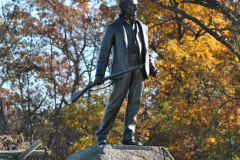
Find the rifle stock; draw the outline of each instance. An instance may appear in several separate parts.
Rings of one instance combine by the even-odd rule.
[[[73,94],[72,93],[71,99],[72,103],[75,103],[86,91],[95,86],[96,86],[95,82],[93,82],[91,81],[84,89]]]
[[[90,81],[89,83],[84,89],[73,94],[72,93],[71,99],[72,103],[75,103],[86,91],[95,86],[96,86],[95,82]],[[145,65],[146,64],[141,64],[141,65],[131,68],[121,72],[117,73],[114,74],[103,78],[102,81],[103,82],[105,82],[107,80],[115,77],[128,72],[141,68],[143,68],[141,67]]]

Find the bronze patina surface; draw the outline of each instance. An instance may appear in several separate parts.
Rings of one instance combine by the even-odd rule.
[[[109,101],[103,114],[102,119],[97,134],[97,140],[100,145],[106,144],[107,136],[116,118],[125,97],[127,97],[127,105],[124,119],[123,134],[122,141],[123,139],[123,144],[132,145],[142,145],[139,143],[134,141],[135,137],[135,132],[137,117],[137,112],[139,111],[142,92],[144,85],[144,80],[148,78],[150,74],[154,77],[157,75],[158,71],[155,67],[150,53],[148,51],[148,27],[136,18],[138,7],[138,0],[119,0],[119,7],[121,12],[119,18],[115,21],[107,26],[101,43],[100,52],[98,59],[95,82],[97,84],[101,84],[109,61],[110,52],[112,51],[112,55],[111,74],[117,73],[142,64],[145,64],[143,68],[132,71],[111,79],[115,81],[112,92],[110,96]]]

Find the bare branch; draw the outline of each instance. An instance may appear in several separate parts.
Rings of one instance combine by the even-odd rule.
[[[148,30],[149,30],[157,26],[162,25],[165,23],[175,20],[177,19],[175,18],[170,18],[172,19],[165,20],[162,22],[154,25],[148,28]]]
[[[48,91],[47,93],[43,99],[42,100],[37,107],[35,107],[33,111],[32,110],[31,114],[29,114],[27,119],[21,124],[23,124],[19,131],[20,131],[21,134],[22,132],[27,124],[28,124],[32,117],[36,112],[42,105],[46,98],[48,94]]]
[[[237,56],[240,61],[240,55],[239,51],[238,51],[228,42],[223,39],[225,38],[223,38],[216,32],[211,29],[196,18],[190,15],[184,11],[177,8],[177,6],[171,5],[173,6],[168,6],[164,4],[160,1],[155,0],[151,0],[152,2],[165,9],[173,11],[181,15],[183,17],[181,18],[186,18],[192,21],[198,25],[204,30],[212,36],[217,40],[227,47],[231,52]]]
[[[221,86],[222,90],[219,90],[228,97],[235,100],[239,100],[240,98],[240,97],[236,97],[230,96],[230,95],[226,93],[224,86],[219,82],[219,79],[218,81],[215,77],[214,79],[212,72],[211,74],[211,71],[209,67],[207,67],[209,71],[208,76],[210,77]]]

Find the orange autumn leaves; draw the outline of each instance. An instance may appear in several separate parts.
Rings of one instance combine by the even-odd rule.
[[[142,0],[139,6],[138,18],[148,25],[149,29],[149,39],[150,49],[155,59],[155,63],[160,72],[158,76],[145,81],[145,88],[142,100],[142,107],[138,115],[137,141],[145,136],[150,137],[146,145],[155,145],[167,147],[176,159],[194,159],[218,158],[222,157],[226,158],[239,157],[239,122],[240,117],[238,108],[239,104],[238,100],[239,94],[239,60],[222,42],[208,33],[201,26],[190,19],[184,17],[176,11],[168,10],[160,7],[148,0]],[[81,130],[81,136],[75,142],[71,150],[83,149],[87,145],[96,144],[95,137],[95,132],[100,122],[101,115],[107,102],[108,94],[101,94],[106,91],[100,91],[90,95],[91,101],[87,98],[80,101],[75,105],[71,105],[65,118],[68,126],[77,129]],[[169,7],[178,1],[178,8],[199,21],[210,29],[214,30],[221,37],[229,43],[238,46],[237,38],[233,31],[228,28],[232,27],[229,19],[219,11],[196,4],[188,3],[180,3],[181,1],[161,0],[161,2]],[[120,113],[110,134],[109,143],[118,143],[121,139],[121,130],[122,126],[124,109],[126,102],[124,102]],[[109,8],[105,5],[102,9]],[[224,4],[231,8],[230,4]],[[225,152],[230,149],[232,152]]]
[[[238,120],[240,116],[237,107],[238,106],[239,88],[237,84],[237,80],[239,68],[238,58],[225,46],[203,30],[199,32],[202,28],[192,21],[185,18],[182,21],[180,16],[173,12],[159,16],[158,21],[154,21],[150,16],[146,22],[151,22],[148,26],[150,27],[149,34],[151,41],[152,49],[158,54],[156,65],[160,72],[157,78],[146,81],[146,86],[149,90],[147,96],[151,96],[153,100],[158,102],[152,105],[151,122],[155,122],[153,126],[150,130],[150,141],[156,145],[163,144],[172,149],[174,156],[180,159],[187,159],[210,157],[216,157],[217,153],[221,158],[223,150],[229,150],[228,144],[232,147],[238,146],[239,135],[234,133],[238,132],[239,128]],[[185,4],[178,7],[210,27],[220,29],[229,27],[229,21],[220,13],[210,9],[194,4]],[[234,149],[230,155],[223,155],[226,157],[237,156],[239,149]],[[230,30],[224,29],[223,35],[230,38]],[[157,13],[168,13],[159,7]],[[160,140],[162,135],[164,134],[169,138]],[[234,138],[229,143],[228,136],[233,136]],[[157,27],[151,28],[152,25],[161,24]],[[165,19],[176,19],[167,21]],[[194,34],[198,32],[201,36]],[[217,149],[214,151],[208,151],[208,150]]]

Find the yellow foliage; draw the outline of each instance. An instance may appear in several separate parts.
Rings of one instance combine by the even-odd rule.
[[[227,105],[220,106],[228,100],[233,100],[231,106],[237,106],[240,104],[222,93],[223,87],[226,93],[234,97],[240,95],[238,81],[234,79],[240,76],[238,73],[240,70],[238,63],[238,58],[231,53],[225,46],[210,35],[206,33],[195,39],[193,32],[203,33],[202,28],[188,19],[184,19],[183,23],[192,30],[183,32],[186,26],[182,26],[181,30],[183,35],[179,40],[179,32],[176,21],[170,21],[163,23],[163,21],[176,16],[169,11],[159,8],[155,5],[151,6],[151,2],[147,0],[143,1],[146,12],[150,15],[155,12],[157,16],[145,16],[148,22],[148,27],[161,23],[163,24],[149,29],[150,44],[155,47],[155,51],[159,56],[156,60],[155,64],[160,73],[156,78],[151,78],[145,81],[146,91],[143,98],[150,99],[155,104],[151,104],[152,109],[148,110],[150,119],[145,123],[140,120],[142,133],[146,123],[152,126],[145,126],[150,132],[150,144],[157,145],[163,143],[167,146],[171,146],[172,151],[186,153],[188,158],[194,155],[195,152],[190,152],[186,149],[194,149],[195,145],[199,145],[197,152],[202,153],[209,149],[218,148],[222,144],[227,143],[224,139],[224,131],[229,127],[234,131],[234,124],[239,124],[240,114],[235,115],[236,109],[232,108],[228,109]],[[196,4],[179,3],[178,7],[197,19],[210,28],[219,28],[228,27],[230,23],[226,22],[226,17],[214,10],[209,9]],[[171,6],[170,1],[166,0],[161,0],[162,3]],[[225,36],[229,36],[230,32],[228,30],[221,32]],[[144,106],[150,106],[150,102],[145,101]],[[226,123],[227,119],[231,125]],[[216,132],[211,132],[214,128]],[[210,18],[212,21],[209,26]],[[164,139],[165,134],[168,138]],[[215,123],[213,124],[215,118]]]

